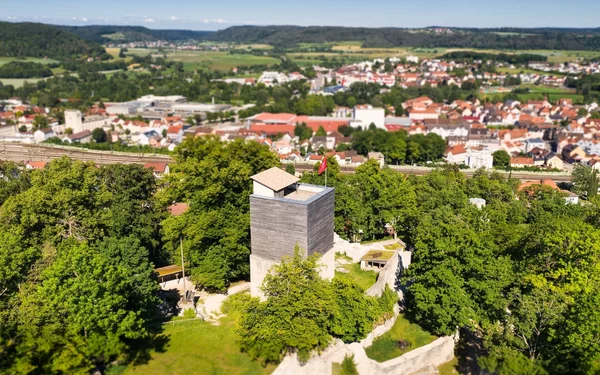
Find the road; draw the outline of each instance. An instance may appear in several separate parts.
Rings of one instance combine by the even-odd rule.
[[[135,163],[142,164],[149,162],[173,162],[172,157],[165,155],[128,153],[90,150],[73,147],[68,147],[49,145],[36,145],[0,142],[0,160],[8,160],[20,162],[27,161],[50,161],[65,156],[78,160],[95,162],[97,164]],[[542,179],[550,179],[556,182],[571,182],[571,175],[567,173],[544,173],[513,171],[511,177],[524,181],[538,181]],[[393,169],[405,174],[424,175],[431,172],[431,168],[407,166],[389,166]],[[314,165],[309,163],[296,163],[295,167],[298,172],[313,171]],[[356,166],[340,166],[341,173],[355,173]],[[476,170],[461,170],[467,177],[471,177]],[[499,171],[499,172],[508,178],[509,172]]]
[[[139,164],[143,164],[149,162],[172,162],[173,160],[169,155],[127,153],[79,149],[75,147],[66,147],[50,145],[36,145],[0,142],[0,160],[7,160],[19,162],[28,161],[49,161],[66,156],[76,160],[88,161],[92,161],[98,164],[114,164],[121,163],[130,164],[134,163]]]

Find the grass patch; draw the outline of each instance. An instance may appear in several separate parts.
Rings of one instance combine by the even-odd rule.
[[[454,359],[438,367],[439,375],[451,375],[460,374],[457,370],[458,360],[459,359],[455,357]]]
[[[332,365],[332,375],[341,375],[342,373],[342,367],[341,363],[337,363],[333,362]]]
[[[410,351],[428,344],[434,341],[437,338],[421,328],[419,325],[411,323],[401,314],[397,318],[396,322],[390,331],[375,340],[372,345],[366,349],[367,356],[379,362],[383,362],[400,356]],[[398,341],[408,342],[408,346],[401,348]]]
[[[335,259],[343,259],[348,261],[352,261],[352,258],[348,256],[345,254],[338,252],[336,252],[335,257]]]
[[[387,250],[397,250],[401,248],[401,244],[399,243],[393,243],[395,244],[386,245],[383,247]]]
[[[238,337],[235,331],[235,325],[232,319],[222,319],[219,326],[200,321],[185,322],[173,324],[168,324],[165,328],[164,333],[170,340],[164,352],[152,352],[150,361],[146,364],[136,366],[130,365],[123,370],[119,369],[111,370],[110,375],[134,375],[138,374],[151,375],[162,375],[166,374],[179,375],[195,374],[234,375],[238,374],[251,375],[269,374],[274,371],[275,366],[271,365],[264,368],[258,363],[250,360],[248,356],[241,352],[237,343]]]
[[[366,291],[368,289],[376,282],[378,274],[373,271],[364,271],[360,269],[360,265],[361,264],[357,263],[352,264],[344,265],[344,268],[351,272],[347,273],[336,272],[336,277],[353,281]]]

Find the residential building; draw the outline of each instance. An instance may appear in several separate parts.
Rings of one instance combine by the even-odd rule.
[[[481,169],[479,168],[492,169],[493,167],[493,156],[489,149],[469,149],[466,156],[465,163],[469,168],[474,169]]]
[[[165,162],[150,162],[144,164],[144,168],[152,170],[153,174],[155,177],[160,179],[169,174],[170,170],[170,166]]]
[[[52,129],[50,128],[44,128],[38,130],[34,132],[34,139],[36,143],[40,143],[45,141],[53,137],[54,133]]]
[[[378,128],[385,129],[385,112],[384,108],[375,108],[370,105],[356,105],[353,110],[353,115],[352,117],[354,121],[351,125],[355,127],[362,126],[363,129],[368,128],[370,124],[374,124]]]
[[[87,143],[91,141],[92,139],[92,131],[88,130],[86,130],[66,136],[62,139],[63,142],[72,143]]]

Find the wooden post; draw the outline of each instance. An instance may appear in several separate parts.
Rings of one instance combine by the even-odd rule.
[[[185,274],[184,257],[183,250],[182,236],[180,236],[180,243],[181,255],[182,267],[183,279],[184,295],[184,299],[185,297],[185,292],[187,291],[186,287]]]

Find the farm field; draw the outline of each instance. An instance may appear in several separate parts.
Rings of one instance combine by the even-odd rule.
[[[15,88],[19,88],[23,86],[26,82],[33,84],[37,83],[39,81],[44,79],[42,78],[26,78],[28,79],[12,78],[8,79],[2,78],[0,81],[2,84],[6,86],[11,85],[15,87]]]
[[[267,65],[279,63],[279,60],[271,57],[263,56],[258,56],[242,54],[235,54],[231,55],[226,52],[177,52],[167,54],[168,58],[177,61],[184,62],[184,70],[193,70],[197,68],[206,68],[214,70],[230,70],[233,68],[244,65]]]
[[[57,63],[58,61],[52,59],[34,58],[26,58],[6,57],[0,57],[0,66],[8,63],[14,61],[32,62],[36,63],[47,64]]]

